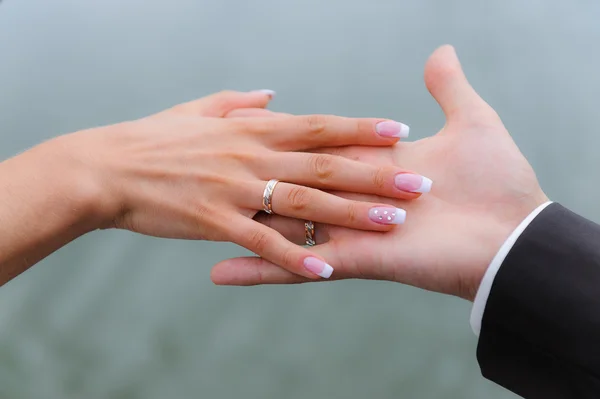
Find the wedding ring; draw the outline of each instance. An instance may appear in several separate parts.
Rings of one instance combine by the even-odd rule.
[[[264,190],[263,197],[263,209],[267,214],[271,214],[273,213],[272,208],[272,197],[275,187],[279,181],[280,180],[273,179],[269,181],[268,182]]]
[[[314,222],[310,221],[306,220],[308,221],[305,221],[305,245],[311,247],[317,244],[314,238],[315,234],[315,227]]]

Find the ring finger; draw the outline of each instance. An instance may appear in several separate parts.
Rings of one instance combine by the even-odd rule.
[[[280,182],[275,187],[271,197],[272,211],[276,214],[289,217],[362,230],[383,231],[389,231],[394,225],[403,224],[407,213],[402,209],[390,205],[350,200],[339,197],[316,189],[288,183]],[[263,209],[263,193],[267,182],[253,184],[249,189],[249,195],[244,195],[245,202],[239,205],[251,209]]]

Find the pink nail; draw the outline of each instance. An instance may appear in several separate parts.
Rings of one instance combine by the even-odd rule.
[[[432,180],[428,178],[418,175],[407,173],[402,173],[395,176],[395,185],[399,190],[416,193],[426,193],[430,191],[432,186]]]
[[[376,126],[376,132],[380,135],[386,137],[392,137],[405,138],[409,136],[410,127],[405,124],[393,121],[385,121],[379,122]]]
[[[306,269],[315,274],[321,277],[325,278],[329,278],[332,274],[334,269],[329,265],[321,260],[317,258],[312,257],[308,257],[304,259],[304,265]]]
[[[392,225],[401,224],[405,222],[406,216],[406,211],[402,209],[398,208],[390,207],[374,207],[369,210],[369,217],[372,221],[381,224]]]

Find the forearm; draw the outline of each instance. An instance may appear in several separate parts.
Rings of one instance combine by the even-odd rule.
[[[0,285],[4,284],[37,262],[71,241],[84,234],[99,227],[103,219],[98,207],[98,189],[93,181],[86,174],[85,170],[69,152],[68,140],[63,137],[42,144],[15,157],[0,163]]]

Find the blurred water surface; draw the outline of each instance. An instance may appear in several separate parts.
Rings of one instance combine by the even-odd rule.
[[[143,0],[5,0],[0,7],[0,159],[4,159],[48,138],[87,127],[135,118],[225,88],[244,90],[270,88],[279,91],[273,109],[297,113],[332,113],[356,116],[381,116],[409,122],[414,140],[435,133],[443,124],[442,114],[421,83],[426,56],[440,44],[454,43],[474,86],[498,110],[515,139],[533,165],[548,195],[591,219],[600,220],[598,177],[600,62],[600,1],[500,0],[483,2],[476,0],[335,0],[255,1]],[[160,240],[114,231],[102,231],[83,237],[0,289],[0,398],[21,398],[244,398],[510,398],[514,396],[481,378],[475,357],[476,339],[468,325],[470,303],[392,283],[352,281],[291,287],[219,288],[209,282],[209,268],[220,259],[245,253],[234,245]]]

